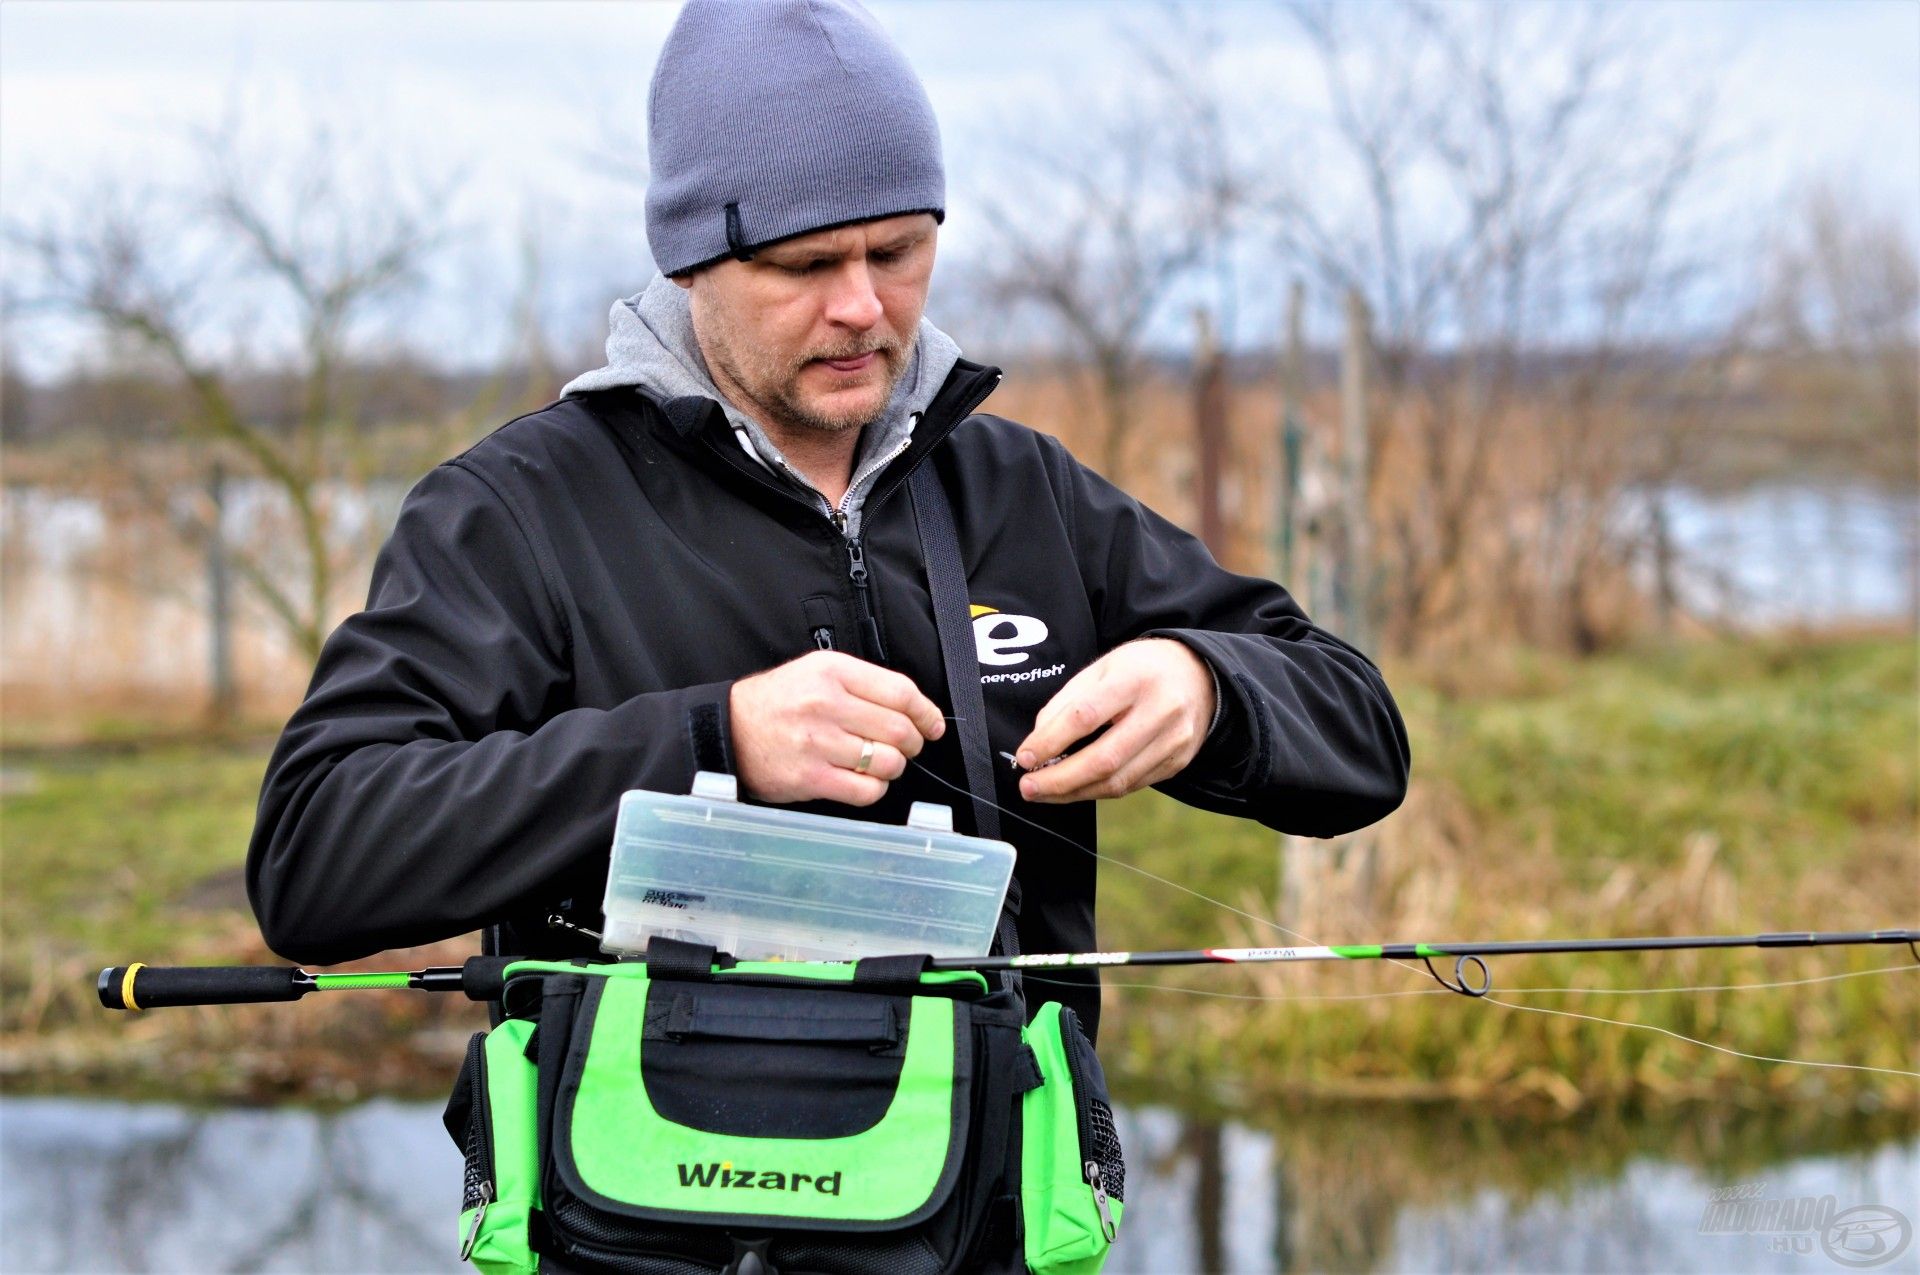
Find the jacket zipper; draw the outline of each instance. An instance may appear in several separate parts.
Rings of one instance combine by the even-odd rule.
[[[857,536],[845,536],[846,513],[836,509],[830,516],[837,530],[842,533],[849,564],[848,575],[854,587],[863,635],[880,663],[886,663],[887,657],[869,587],[869,576],[862,539]]]
[[[935,445],[970,415],[975,407],[985,400],[1001,382],[1003,375],[996,371],[985,386],[976,393],[970,392],[959,401],[953,424],[945,428],[935,440]],[[908,471],[899,475],[885,488],[876,487],[869,497],[865,507],[876,510],[884,500],[905,483],[910,474],[931,454],[931,446]]]
[[[1105,1189],[1101,1165],[1092,1156],[1093,1134],[1090,1109],[1090,1097],[1079,1060],[1079,1051],[1075,1045],[1075,1037],[1081,1035],[1077,1017],[1073,1010],[1063,1006],[1060,1011],[1062,1040],[1072,1094],[1084,1181],[1089,1185],[1105,1239],[1111,1244],[1117,1236],[1117,1227],[1111,1215],[1109,1198]]]
[[[845,537],[846,517],[845,512],[834,508],[828,514],[828,519],[845,548],[848,559],[847,574],[854,588],[861,615],[861,625],[873,652],[883,663],[885,658],[879,638],[879,629],[869,593],[868,573],[864,556],[864,547],[858,538]],[[816,513],[820,507],[807,501],[797,492],[783,487],[769,479],[762,470],[757,472],[744,457],[736,458],[717,446],[714,450],[736,471],[746,475],[767,490]],[[817,650],[837,650],[831,629],[820,625],[809,632]]]
[[[886,655],[871,594],[862,538],[845,536],[847,521],[845,510],[834,509],[829,512],[829,520],[846,545],[848,572],[860,610],[860,622],[873,652],[884,664]],[[945,427],[912,467],[917,468],[936,445],[962,421],[999,385],[1003,375],[997,372],[976,392],[969,392],[960,399],[951,425]],[[754,467],[743,454],[735,455],[715,446],[726,463],[765,487],[803,506],[815,509],[796,492],[783,488]],[[882,502],[903,484],[907,475],[902,474],[886,487],[873,489],[864,505],[868,514],[878,509]],[[833,649],[831,630],[815,629],[811,635],[818,649]],[[911,449],[911,439],[901,452]],[[928,413],[922,413],[920,421],[925,422]]]
[[[862,537],[846,537],[850,578],[854,584],[863,632],[880,663],[889,663],[871,594]],[[983,390],[962,399],[954,427],[996,388],[1002,378],[996,373]],[[867,518],[903,483],[908,475],[903,473],[885,488],[876,487],[867,498],[865,509]],[[844,536],[848,522],[844,510],[835,509],[830,516],[836,528]],[[913,465],[925,464],[931,448]],[[951,427],[940,436],[951,432]]]
[[[709,444],[725,465],[748,477],[766,489],[810,510],[817,511],[818,506],[804,500],[799,494],[772,481],[764,469],[748,459],[736,445],[730,449],[713,446],[710,438]],[[958,401],[952,422],[943,426],[933,438],[933,443],[912,468],[917,468],[931,449],[965,419],[1001,383],[1002,375],[996,371],[978,391],[965,394]],[[884,488],[876,487],[866,502],[866,509],[876,509],[905,482],[907,474],[901,474]],[[932,404],[922,416],[923,425],[931,414]],[[711,404],[711,411],[720,412],[719,404]]]

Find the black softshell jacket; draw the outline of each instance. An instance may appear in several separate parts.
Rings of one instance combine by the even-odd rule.
[[[1222,570],[1199,542],[1076,462],[1054,438],[975,410],[1000,374],[962,360],[866,503],[861,534],[867,586],[855,583],[854,547],[830,519],[743,453],[714,402],[693,396],[656,403],[634,389],[577,395],[510,423],[424,477],[409,495],[374,570],[367,607],[334,631],[268,765],[248,860],[249,893],[268,945],[295,962],[331,963],[501,924],[505,951],[549,956],[591,951],[591,943],[546,923],[555,908],[596,929],[618,799],[629,788],[687,792],[696,769],[731,769],[729,685],[824,645],[899,669],[951,714],[905,477],[931,463],[951,496],[974,608],[994,608],[975,621],[992,748],[1011,751],[1030,730],[1039,709],[1075,672],[1123,641],[1156,634],[1184,641],[1215,670],[1223,708],[1195,763],[1161,789],[1185,802],[1301,835],[1332,836],[1380,819],[1403,799],[1410,760],[1404,726],[1379,672],[1356,650],[1313,626],[1279,585]],[[1028,805],[1005,763],[995,765],[1003,835],[1017,846],[1024,951],[1092,950],[1095,943],[1094,805]],[[949,804],[964,832],[973,818],[965,795],[910,767],[877,806],[807,808],[898,824],[914,799]],[[1088,971],[1029,986],[1031,1000],[1061,999],[1096,1025],[1098,992]],[[919,760],[949,784],[965,788],[956,730],[950,728]],[[1174,947],[1204,943],[1205,935],[1166,935]]]

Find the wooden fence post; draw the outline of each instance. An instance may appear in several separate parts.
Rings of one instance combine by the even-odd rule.
[[[1350,289],[1345,300],[1345,330],[1341,363],[1342,462],[1341,466],[1343,539],[1345,546],[1343,569],[1345,599],[1341,636],[1364,651],[1372,650],[1372,570],[1368,496],[1370,469],[1367,420],[1367,386],[1370,343],[1370,319],[1367,304],[1357,289]]]
[[[207,542],[208,611],[210,674],[209,718],[216,724],[228,724],[237,713],[238,696],[233,667],[230,577],[225,536],[225,476],[223,464],[215,460],[208,476],[208,493],[211,506],[211,517]]]
[[[1196,496],[1200,538],[1223,565],[1230,558],[1228,540],[1221,504],[1221,490],[1226,458],[1227,431],[1224,358],[1216,343],[1207,311],[1196,309],[1194,404],[1197,439]]]
[[[1303,432],[1301,422],[1304,388],[1302,322],[1304,287],[1298,279],[1290,285],[1285,328],[1285,342],[1280,365],[1277,466],[1274,487],[1273,527],[1271,540],[1274,578],[1291,590],[1299,588],[1295,575],[1298,553],[1298,509],[1301,479]]]
[[[1285,322],[1285,335],[1280,367],[1277,464],[1274,488],[1272,551],[1274,579],[1291,591],[1309,608],[1315,605],[1310,585],[1302,595],[1303,582],[1295,577],[1300,558],[1298,545],[1303,457],[1303,401],[1305,388],[1303,334],[1304,284],[1296,278],[1290,285]],[[1293,909],[1298,904],[1299,878],[1292,866],[1306,851],[1302,840],[1283,833],[1278,834],[1274,912]]]

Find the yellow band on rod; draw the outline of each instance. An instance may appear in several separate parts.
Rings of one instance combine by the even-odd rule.
[[[134,985],[136,972],[146,966],[140,962],[133,962],[127,968],[123,977],[122,986],[122,997],[124,1006],[127,1010],[138,1011],[142,1008],[136,1003],[134,996]]]

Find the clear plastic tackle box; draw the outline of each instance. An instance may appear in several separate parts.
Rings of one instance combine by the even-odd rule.
[[[741,803],[733,777],[701,771],[689,796],[629,790],[620,801],[604,904],[603,951],[641,953],[652,935],[710,944],[741,959],[832,960],[910,953],[963,957],[988,953],[1017,854],[1009,843],[955,834],[949,807],[916,802],[904,827]]]

